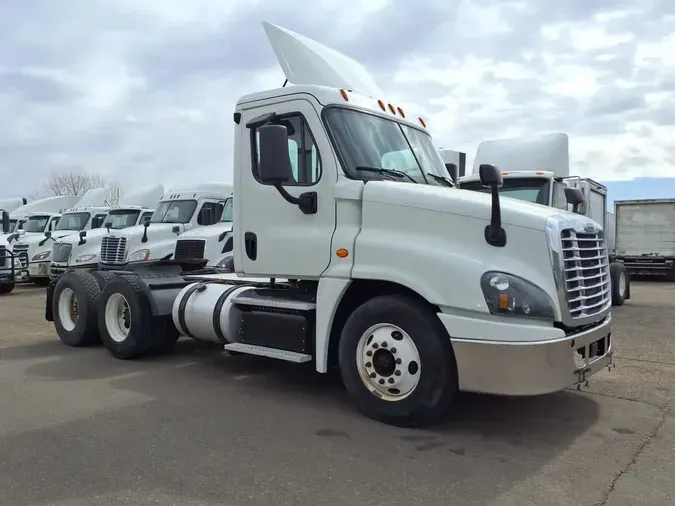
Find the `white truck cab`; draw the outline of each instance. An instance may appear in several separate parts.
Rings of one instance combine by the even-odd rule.
[[[8,242],[7,235],[10,231],[11,227],[9,212],[0,207],[0,295],[11,293],[15,287],[15,277],[17,270],[16,259]]]
[[[0,207],[5,213],[9,215],[9,227],[7,232],[0,232],[0,235],[6,235],[12,233],[16,229],[18,224],[18,220],[11,217],[11,213],[20,208],[24,206],[28,203],[28,199],[24,197],[12,197],[8,198],[4,198],[0,199]]]
[[[116,268],[131,262],[170,258],[174,253],[177,237],[186,231],[201,225],[212,225],[219,220],[227,197],[232,193],[232,184],[216,183],[199,184],[182,189],[170,190],[160,200],[150,221],[143,224],[104,234],[102,239],[99,260],[101,268]]]
[[[443,417],[459,390],[508,395],[537,395],[585,384],[591,375],[612,364],[611,302],[601,294],[576,295],[597,283],[588,277],[593,270],[603,273],[601,248],[596,263],[571,271],[566,268],[567,256],[583,246],[586,239],[602,244],[602,229],[591,219],[563,210],[500,197],[501,171],[489,164],[479,168],[483,185],[491,187],[491,195],[457,189],[451,182],[423,118],[387,98],[361,64],[310,39],[266,22],[264,28],[290,85],[241,97],[235,107],[233,231],[235,273],[205,274],[199,265],[173,260],[142,262],[114,272],[68,272],[47,290],[46,313],[64,344],[80,346],[101,340],[115,358],[130,359],[168,351],[180,335],[223,344],[226,350],[310,365],[321,374],[338,367],[351,398],[365,415],[390,424],[411,427]],[[84,289],[99,282],[100,293]],[[73,319],[73,303],[80,309]]]
[[[91,230],[83,230],[76,234],[67,235],[55,241],[52,248],[50,274],[52,279],[59,276],[69,268],[97,268],[103,237],[112,232],[139,225],[149,222],[154,212],[155,207],[164,193],[164,187],[160,184],[127,193],[118,206],[109,210],[101,227]]]
[[[622,305],[630,296],[629,277],[624,266],[614,260],[613,249],[613,231],[608,230],[609,222],[607,208],[607,190],[605,186],[591,179],[570,175],[569,151],[569,139],[567,134],[559,132],[534,137],[490,140],[481,142],[478,147],[474,162],[472,175],[459,178],[459,186],[464,189],[482,192],[487,191],[480,183],[478,168],[480,164],[491,163],[499,165],[502,170],[503,185],[499,192],[505,196],[573,212],[588,217],[600,225],[603,231],[604,249],[608,256],[611,285],[605,289],[611,294],[613,305]]]
[[[110,192],[110,188],[96,188],[88,191],[79,198],[75,206],[68,209],[60,216],[57,224],[51,230],[45,230],[43,234],[34,234],[22,237],[20,242],[14,247],[25,249],[27,253],[28,263],[28,280],[33,283],[46,286],[50,280],[50,270],[52,247],[55,240],[82,230],[87,230],[97,228],[101,225],[109,210],[104,204]]]
[[[233,271],[233,246],[234,242],[233,233],[233,199],[231,195],[225,202],[224,208],[219,222],[213,225],[197,227],[180,235],[177,240],[173,258],[177,260],[192,259],[208,259],[206,266],[229,272]]]

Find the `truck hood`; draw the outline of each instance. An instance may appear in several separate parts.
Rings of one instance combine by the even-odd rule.
[[[363,194],[363,201],[389,205],[409,207],[450,214],[454,214],[489,221],[491,214],[491,195],[472,191],[438,186],[385,181],[370,181],[365,186]],[[500,199],[502,223],[506,224],[538,230],[545,230],[546,218],[567,212],[557,209],[505,197]]]
[[[173,227],[178,226],[181,234],[185,229],[185,224],[169,223],[150,223],[147,229],[148,242],[158,239],[162,239],[169,235],[175,235],[172,231]],[[125,237],[129,240],[136,239],[140,240],[143,236],[145,228],[142,224],[118,230],[111,230],[109,234],[118,237]]]
[[[179,239],[205,239],[218,238],[221,234],[231,232],[233,228],[233,223],[227,223],[219,223],[207,226],[203,226],[197,227],[181,235]]]

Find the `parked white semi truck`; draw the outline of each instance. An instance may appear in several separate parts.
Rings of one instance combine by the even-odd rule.
[[[498,164],[502,170],[504,184],[500,192],[505,196],[573,212],[590,218],[601,226],[605,238],[607,226],[607,190],[605,186],[589,178],[570,176],[569,149],[569,139],[565,133],[553,133],[534,137],[490,140],[479,143],[473,166],[473,174],[459,178],[459,186],[463,189],[484,192],[478,173],[479,164],[490,163]],[[626,299],[630,299],[630,286],[628,273],[621,263],[614,261],[606,241],[602,247],[609,256],[610,287],[604,286],[603,273],[596,272],[596,290],[610,290],[613,305],[622,305]],[[592,254],[578,250],[565,261],[566,268],[574,271],[585,268],[588,261],[585,256]],[[594,241],[585,241],[579,236],[580,244],[597,245]]]
[[[8,211],[0,208],[0,232],[2,232],[0,235],[0,295],[11,293],[15,287],[15,278],[17,270],[17,261],[7,240],[7,233],[11,230],[11,225]]]
[[[615,201],[616,233],[616,260],[624,264],[630,274],[664,277],[667,281],[675,281],[675,199],[641,199]]]
[[[65,236],[55,241],[52,247],[50,273],[52,279],[60,275],[69,268],[95,268],[99,265],[101,246],[103,237],[115,231],[148,223],[164,193],[164,188],[162,184],[140,189],[127,193],[117,207],[109,210],[101,227],[91,230],[83,230],[78,233]]]
[[[34,234],[30,236],[24,236],[15,247],[27,252],[28,264],[28,281],[40,285],[47,285],[50,280],[50,267],[53,242],[60,238],[80,231],[98,228],[102,223],[109,209],[105,204],[110,192],[110,188],[96,188],[88,191],[78,199],[75,206],[68,209],[59,217],[58,222],[51,230],[45,230],[43,234]]]
[[[193,227],[216,224],[222,213],[226,199],[232,192],[232,185],[227,183],[202,183],[181,189],[169,190],[160,200],[150,221],[138,226],[131,227],[105,234],[102,239],[99,261],[99,265],[104,268],[120,268],[132,262],[171,258],[174,253],[178,236]]]
[[[233,199],[231,195],[225,202],[224,208],[219,222],[213,225],[197,227],[180,235],[177,240],[173,258],[177,260],[194,259],[207,259],[206,266],[226,272],[233,272],[234,239],[233,234]]]
[[[71,271],[49,285],[45,312],[64,344],[80,346],[102,340],[113,356],[126,360],[169,350],[180,335],[224,344],[226,350],[309,364],[322,374],[337,366],[348,391],[358,408],[374,419],[404,427],[441,418],[459,390],[508,395],[537,395],[585,384],[591,375],[612,364],[611,304],[601,227],[589,218],[563,210],[500,197],[501,172],[489,164],[479,168],[483,185],[491,188],[491,196],[453,188],[424,120],[398,104],[390,103],[361,64],[318,43],[267,22],[264,27],[290,85],[240,97],[234,111],[234,274],[195,274],[206,262],[168,260],[138,263],[116,271]],[[564,269],[569,254],[594,243],[595,268]],[[591,272],[605,272],[604,285],[599,292],[582,290],[598,283]],[[397,168],[382,170],[384,159],[408,160]]]
[[[0,207],[6,214],[10,214],[14,211],[24,206],[28,203],[28,199],[24,197],[10,197],[0,199]],[[0,233],[0,235],[5,235],[11,233],[14,229],[16,225],[16,220],[14,220],[9,216],[9,231]]]
[[[15,210],[9,214],[10,219],[10,227],[14,231],[6,235],[7,241],[15,256],[16,270],[15,277],[17,281],[25,280],[28,274],[28,244],[25,239],[34,236],[40,236],[48,231],[53,231],[57,224],[63,211],[76,203],[81,197],[71,195],[67,196],[55,196],[31,202]],[[12,220],[15,224],[11,226]]]

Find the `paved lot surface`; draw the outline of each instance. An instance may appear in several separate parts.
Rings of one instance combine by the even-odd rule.
[[[587,392],[568,392],[532,399],[506,399],[483,396],[462,396],[457,415],[443,426],[427,430],[404,430],[379,424],[356,414],[339,383],[319,376],[304,368],[251,357],[229,356],[191,342],[180,343],[177,354],[143,362],[114,361],[103,348],[73,349],[62,346],[43,317],[44,289],[22,288],[0,299],[0,505],[180,504],[256,505],[519,505],[675,505],[675,418],[670,414],[675,400],[675,284],[643,284],[633,286],[633,299],[614,312],[617,370],[598,374]]]

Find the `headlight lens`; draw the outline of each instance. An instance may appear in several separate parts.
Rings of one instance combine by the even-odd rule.
[[[224,270],[227,272],[234,272],[234,269],[233,256],[229,255],[230,256],[227,256],[221,260],[216,264],[216,268],[219,268]]]
[[[32,258],[32,261],[36,262],[45,260],[50,257],[51,251],[46,251],[39,253]]]
[[[148,259],[150,255],[150,250],[146,249],[142,249],[135,252],[130,255],[128,259],[129,262],[140,261],[144,261]]]
[[[93,254],[88,254],[86,255],[82,255],[76,258],[75,261],[77,263],[81,263],[90,261],[96,258],[97,255]]]
[[[553,304],[549,296],[539,287],[521,278],[501,272],[490,271],[482,275],[481,286],[486,302],[491,313],[497,315],[538,318],[552,320],[556,317]]]

